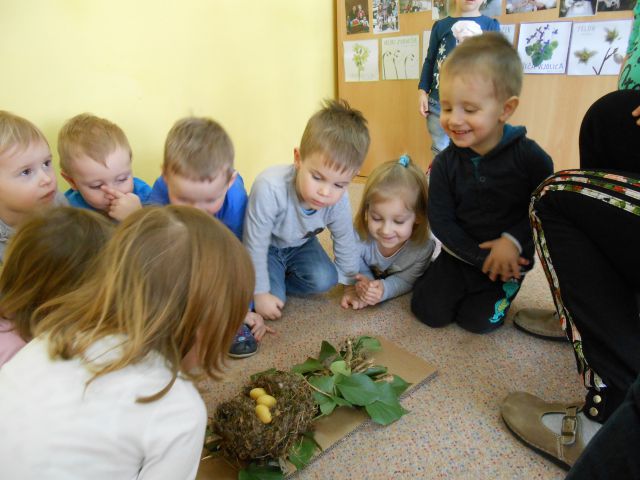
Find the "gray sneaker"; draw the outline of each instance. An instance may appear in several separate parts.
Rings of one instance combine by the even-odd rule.
[[[514,317],[514,324],[518,329],[535,336],[546,339],[559,341],[567,339],[565,331],[562,328],[558,313],[554,310],[550,310],[531,308],[525,308],[518,311]]]

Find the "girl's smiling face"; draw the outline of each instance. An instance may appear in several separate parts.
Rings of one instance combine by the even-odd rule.
[[[411,237],[416,219],[415,212],[407,208],[403,199],[397,196],[384,200],[370,203],[367,213],[367,226],[370,236],[375,240],[380,251],[386,257],[390,256],[397,252]]]

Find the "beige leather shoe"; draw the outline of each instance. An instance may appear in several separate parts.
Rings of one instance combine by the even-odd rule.
[[[526,392],[513,392],[506,397],[501,406],[501,415],[507,426],[517,438],[536,451],[562,467],[568,469],[575,463],[585,447],[579,434],[581,426],[581,421],[577,414],[581,411],[583,402],[567,403],[550,403]],[[560,413],[565,415],[562,421],[562,433],[558,435],[546,427],[542,421],[542,416],[549,413]]]
[[[550,310],[531,308],[526,308],[518,311],[514,317],[514,325],[521,330],[538,337],[553,340],[567,340],[566,333],[562,328],[560,320],[555,310]]]

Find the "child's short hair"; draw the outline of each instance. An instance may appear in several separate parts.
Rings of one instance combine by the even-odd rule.
[[[401,198],[404,202],[407,209],[414,212],[416,216],[416,224],[413,229],[411,239],[418,244],[427,240],[429,236],[429,229],[427,217],[428,189],[426,175],[405,155],[399,160],[388,161],[376,167],[367,178],[359,208],[355,218],[355,228],[362,240],[368,238],[367,217],[369,208],[372,203],[380,202],[395,198]]]
[[[26,150],[33,142],[41,141],[48,145],[48,143],[42,132],[32,123],[24,118],[0,109],[0,156],[17,153]]]
[[[128,140],[124,132],[119,126],[108,120],[88,113],[84,113],[73,117],[65,123],[59,133],[57,147],[60,159],[61,170],[70,175],[73,170],[73,162],[79,155],[85,155],[98,163],[106,166],[106,158],[119,147],[127,151],[131,157],[131,148]]]
[[[179,374],[191,379],[199,378],[199,374],[182,370],[182,360],[198,341],[197,355],[203,374],[217,378],[229,347],[246,314],[254,287],[254,270],[247,251],[231,231],[216,219],[202,211],[186,206],[169,205],[164,207],[148,207],[132,213],[119,225],[108,243],[94,272],[78,289],[43,306],[50,312],[37,327],[36,333],[49,335],[49,352],[52,358],[67,359],[82,356],[93,343],[114,334],[121,334],[123,339],[115,358],[91,366],[94,376],[91,380],[140,361],[153,352],[161,354],[173,376],[159,392],[140,398],[138,402],[152,402],[164,396],[171,388]]]
[[[523,68],[521,60],[517,52],[508,40],[499,32],[486,32],[480,35],[469,38],[459,45],[450,53],[440,69],[440,74],[442,78],[459,75],[472,75],[478,73],[487,75],[491,80],[494,86],[496,98],[505,99],[515,96],[519,96],[521,91],[523,78]]]
[[[216,178],[220,173],[224,173],[229,179],[233,173],[234,155],[234,147],[230,137],[219,123],[209,118],[193,117],[187,117],[176,122],[168,133],[165,144],[163,167],[163,173],[173,173],[197,181],[210,181]]]
[[[326,156],[325,160],[333,167],[342,171],[358,171],[362,165],[370,144],[370,138],[366,120],[360,111],[351,108],[345,100],[330,100],[324,102],[324,106],[310,118],[303,133],[300,145],[300,155],[303,160],[308,156],[315,153],[320,153]]]
[[[54,298],[74,290],[80,285],[84,274],[90,267],[113,230],[113,224],[103,216],[88,210],[69,207],[60,207],[33,214],[23,223],[9,242],[5,257],[5,261],[0,277],[0,313],[11,320],[17,333],[26,341],[31,340],[33,328],[41,320],[41,315],[33,315],[37,307]]]

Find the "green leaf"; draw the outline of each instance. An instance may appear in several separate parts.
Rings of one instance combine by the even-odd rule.
[[[351,371],[344,360],[340,360],[333,362],[330,366],[330,370],[335,374],[341,374],[345,376],[349,376],[351,375]]]
[[[366,411],[374,422],[383,425],[387,425],[401,418],[404,414],[409,413],[400,405],[394,406],[390,406],[380,401],[377,401],[365,406]]]
[[[363,406],[368,405],[379,399],[378,386],[366,375],[360,373],[358,374],[354,374],[348,377],[344,377],[340,382],[336,384],[336,387],[345,399],[355,405]]]
[[[323,362],[329,358],[338,354],[337,350],[329,343],[325,341],[322,341],[320,353],[318,359],[321,362]]]
[[[386,382],[376,382],[379,392],[379,401],[380,401],[389,406],[395,406],[399,404],[398,396],[392,385]]]
[[[364,349],[368,351],[376,351],[381,349],[381,345],[378,339],[372,337],[366,336],[362,336],[357,339],[355,346],[355,349],[360,349],[360,348]]]
[[[324,402],[320,404],[320,410],[322,414],[326,416],[327,415],[331,414],[336,407],[337,403],[331,399],[330,400],[327,396],[327,401]]]
[[[302,374],[316,371],[321,370],[324,368],[322,364],[317,359],[309,357],[305,362],[300,364],[294,365],[291,369],[292,372]]]
[[[238,474],[238,480],[284,480],[284,475],[280,469],[276,467],[266,466],[259,466],[251,463],[247,468],[239,471]]]
[[[317,444],[313,439],[306,436],[303,436],[300,441],[293,445],[289,451],[288,456],[289,461],[299,470],[303,469],[309,462],[313,456],[317,448]]]
[[[374,377],[379,375],[386,374],[388,370],[387,367],[385,367],[380,365],[376,365],[374,366],[369,368],[363,372],[366,375],[370,377]]]
[[[308,381],[311,385],[329,394],[334,394],[335,376],[329,375],[324,376],[314,376],[309,378]]]
[[[268,374],[276,373],[277,371],[278,370],[274,368],[270,368],[270,369],[263,371],[255,373],[254,374],[250,376],[251,381],[254,381],[261,376]]]
[[[391,387],[393,388],[396,393],[397,396],[400,396],[411,384],[407,382],[399,376],[394,374],[393,379],[390,383]]]

